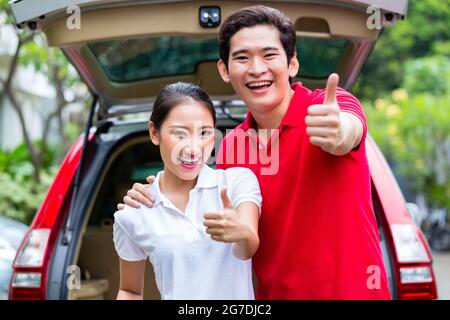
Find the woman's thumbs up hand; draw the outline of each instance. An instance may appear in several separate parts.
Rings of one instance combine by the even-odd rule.
[[[237,211],[233,208],[232,203],[227,194],[227,188],[225,187],[220,194],[223,205],[223,211],[217,212],[208,212],[204,214],[204,224],[206,228],[206,232],[210,235],[213,240],[224,242],[238,242],[243,240],[247,240],[250,236],[250,230],[247,224],[242,220]]]

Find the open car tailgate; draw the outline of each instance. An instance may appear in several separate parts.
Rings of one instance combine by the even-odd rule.
[[[127,112],[127,105],[131,109],[137,106],[150,105],[159,91],[165,84],[177,81],[193,82],[202,86],[212,98],[221,101],[231,101],[237,98],[231,86],[223,82],[217,70],[216,63],[219,57],[216,41],[219,26],[208,28],[202,27],[199,22],[199,9],[204,6],[219,6],[222,20],[232,13],[246,6],[262,4],[280,9],[293,20],[297,33],[297,50],[301,69],[295,78],[311,89],[325,86],[328,75],[333,72],[340,73],[340,87],[350,90],[381,32],[382,26],[404,17],[407,9],[407,0],[389,1],[374,0],[294,1],[290,0],[280,1],[157,1],[153,0],[141,1],[106,0],[102,1],[76,0],[49,0],[43,1],[23,0],[10,3],[18,25],[41,29],[45,34],[49,45],[61,48],[92,92],[99,97],[99,117],[104,118]],[[75,11],[66,11],[69,5],[78,5],[80,10],[80,28],[67,28],[67,20]],[[372,11],[366,9],[375,4],[380,10],[380,28],[369,28],[367,23]]]

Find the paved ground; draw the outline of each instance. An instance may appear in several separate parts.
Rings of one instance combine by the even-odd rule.
[[[450,252],[442,253],[444,252],[433,252],[433,268],[435,273],[436,281],[437,279],[438,298],[442,300],[450,300]]]

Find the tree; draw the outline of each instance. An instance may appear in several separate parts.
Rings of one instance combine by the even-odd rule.
[[[394,161],[400,175],[408,179],[410,186],[415,193],[424,195],[429,207],[436,209],[445,207],[450,213],[450,133],[449,129],[450,117],[449,107],[450,103],[450,59],[442,56],[436,56],[413,60],[404,63],[405,75],[402,85],[404,89],[394,90],[390,95],[376,100],[373,106],[368,103],[367,112],[372,135],[389,160]]]
[[[409,1],[408,15],[404,21],[399,21],[391,26],[387,26],[377,43],[375,48],[364,67],[353,90],[356,95],[362,99],[376,99],[400,87],[405,75],[404,62],[408,60],[414,60],[422,57],[435,55],[450,56],[450,0],[422,0],[420,1]]]
[[[24,142],[28,150],[33,168],[33,180],[38,183],[41,181],[41,170],[46,150],[48,149],[48,137],[51,123],[53,119],[57,120],[61,137],[64,145],[68,145],[67,137],[64,129],[64,125],[62,119],[62,112],[69,104],[85,100],[83,87],[81,86],[79,78],[70,66],[67,60],[59,49],[50,48],[46,47],[44,38],[40,35],[28,30],[23,30],[16,28],[12,17],[10,13],[7,0],[0,0],[0,28],[10,27],[15,33],[17,37],[17,44],[9,64],[6,77],[4,79],[0,78],[1,90],[0,96],[9,100],[14,109],[17,113],[21,126]],[[47,75],[50,82],[54,86],[56,93],[56,106],[52,112],[44,118],[44,122],[42,135],[38,142],[33,142],[27,129],[24,112],[22,105],[23,101],[19,98],[13,86],[14,78],[19,67],[32,65],[37,72],[41,72]],[[68,88],[76,88],[72,95],[73,97],[69,99],[67,93]]]

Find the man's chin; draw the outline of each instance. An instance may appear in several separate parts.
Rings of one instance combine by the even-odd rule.
[[[250,111],[255,110],[255,111],[260,112],[272,110],[278,106],[277,102],[269,97],[263,97],[259,99],[252,99],[252,101],[248,103],[247,102],[247,107]]]

